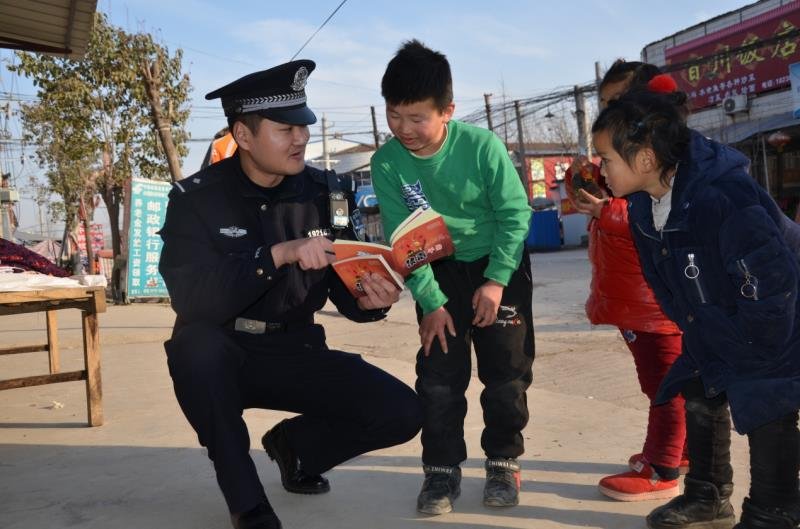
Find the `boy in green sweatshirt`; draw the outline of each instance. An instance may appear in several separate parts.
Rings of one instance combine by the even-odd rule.
[[[454,108],[450,67],[446,57],[414,40],[405,43],[388,65],[381,83],[388,124],[394,136],[372,157],[371,168],[374,188],[379,202],[385,233],[391,233],[417,206],[431,207],[443,216],[454,242],[455,256],[415,270],[405,281],[416,302],[421,346],[417,359],[417,391],[422,400],[425,415],[422,432],[424,482],[416,504],[419,511],[430,514],[447,513],[460,493],[461,464],[467,457],[462,427],[467,407],[465,393],[471,377],[471,343],[475,349],[479,377],[485,387],[481,396],[485,424],[481,444],[487,458],[484,504],[495,507],[517,505],[520,482],[520,466],[516,459],[525,451],[521,431],[528,421],[526,391],[531,382],[534,351],[531,299],[532,285],[530,262],[524,247],[531,213],[527,197],[503,143],[490,131],[452,120]]]

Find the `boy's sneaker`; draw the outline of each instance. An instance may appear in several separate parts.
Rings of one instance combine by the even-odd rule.
[[[669,499],[679,495],[679,489],[678,480],[665,480],[660,477],[650,464],[643,460],[636,465],[635,470],[602,478],[598,486],[601,493],[613,499],[621,501],[640,501],[662,499]]]
[[[642,453],[638,453],[631,456],[628,461],[628,465],[631,470],[636,470],[640,462],[647,463],[647,461],[644,457]],[[688,473],[690,463],[686,455],[683,455],[680,462],[678,467],[680,475],[684,475]]]
[[[461,469],[457,466],[441,466],[423,465],[425,478],[417,500],[417,509],[420,513],[435,515],[447,513],[453,511],[453,502],[460,496]]]
[[[484,490],[484,505],[491,507],[503,507],[514,506],[519,503],[519,492],[521,483],[520,466],[516,459],[490,458],[485,461],[486,479]]]

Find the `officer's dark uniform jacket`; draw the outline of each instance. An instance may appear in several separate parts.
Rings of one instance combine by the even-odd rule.
[[[178,315],[176,330],[183,324],[199,322],[232,327],[237,317],[267,322],[269,330],[282,325],[300,327],[313,322],[313,315],[330,298],[342,314],[352,320],[360,322],[379,320],[385,316],[386,310],[362,310],[331,268],[303,271],[296,263],[276,268],[269,247],[280,242],[333,233],[330,221],[328,174],[307,166],[301,174],[286,177],[276,188],[265,189],[254,184],[242,170],[237,154],[176,183],[171,193],[165,223],[160,233],[164,242],[159,268],[167,286],[173,307]]]
[[[734,424],[739,433],[745,433],[797,410],[800,405],[800,298],[797,291],[800,278],[796,249],[797,237],[787,227],[785,217],[771,198],[746,172],[748,161],[741,153],[692,132],[691,142],[675,176],[671,211],[661,234],[653,228],[652,201],[644,191],[629,196],[629,221],[644,273],[664,311],[683,331],[683,352],[663,381],[655,402],[662,403],[679,392],[689,378],[700,376],[709,399],[726,391]]]

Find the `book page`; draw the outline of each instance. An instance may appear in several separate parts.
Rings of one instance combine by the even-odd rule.
[[[406,276],[414,270],[426,264],[454,253],[454,247],[450,235],[443,218],[431,208],[415,216],[412,220],[404,225],[402,230],[398,231],[393,235],[393,248],[395,268],[401,275]]]
[[[388,239],[390,244],[394,244],[393,243],[401,232],[403,232],[406,226],[419,216],[425,213],[426,209],[421,206],[415,210],[405,219],[397,226]]]
[[[333,244],[336,260],[339,261],[353,257],[364,255],[382,255],[390,266],[394,266],[392,249],[386,245],[367,242],[338,239],[333,242]]]
[[[403,290],[404,286],[402,278],[393,270],[381,255],[361,255],[334,262],[332,266],[350,292],[355,297],[362,297],[366,295],[361,284],[362,278],[367,274],[372,273],[380,275],[395,285],[398,290]]]

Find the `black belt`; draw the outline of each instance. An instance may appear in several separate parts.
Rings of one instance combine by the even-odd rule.
[[[282,322],[268,322],[239,317],[226,326],[226,328],[241,332],[258,335],[263,334],[268,334],[285,333],[299,331],[306,329],[315,322],[312,318],[300,321]]]

